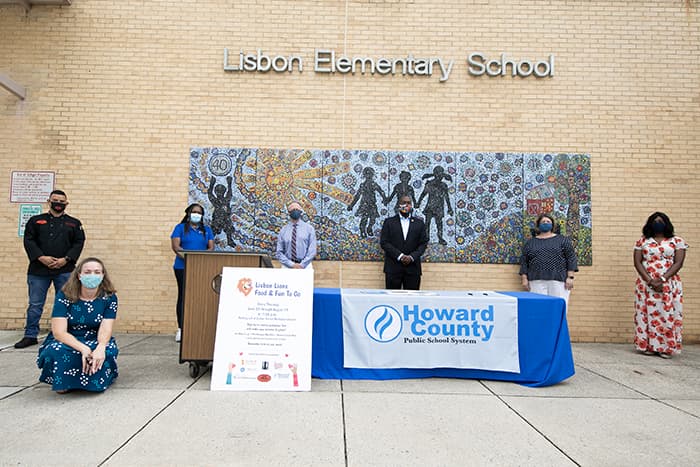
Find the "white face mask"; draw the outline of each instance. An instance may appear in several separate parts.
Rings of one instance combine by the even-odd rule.
[[[202,218],[202,214],[196,213],[191,213],[190,216],[190,221],[195,224],[197,224],[201,222]]]

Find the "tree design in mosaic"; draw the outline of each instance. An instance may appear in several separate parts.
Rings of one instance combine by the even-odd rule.
[[[536,217],[542,213],[549,213],[553,215],[561,233],[571,237],[578,255],[579,265],[592,265],[592,250],[591,245],[592,237],[590,183],[590,159],[588,155],[576,154],[525,154],[525,196],[526,206],[524,226],[524,232],[530,236]]]
[[[554,214],[562,233],[573,238],[581,265],[592,264],[591,239],[590,156],[582,154],[540,154],[406,151],[276,149],[265,148],[211,148],[191,149],[189,200],[205,206],[205,221],[214,229],[217,249],[274,253],[278,231],[288,221],[286,207],[292,201],[297,201],[304,207],[304,218],[317,229],[320,259],[337,260],[378,261],[384,257],[378,242],[383,219],[395,215],[400,196],[409,195],[414,201],[415,214],[425,219],[430,241],[425,257],[426,261],[476,263],[518,263],[523,242],[529,237],[535,217],[544,212]]]

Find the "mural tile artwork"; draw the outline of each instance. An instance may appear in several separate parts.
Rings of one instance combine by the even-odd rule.
[[[217,250],[274,253],[278,231],[288,220],[286,206],[296,200],[303,206],[304,219],[313,224],[317,232],[320,260],[380,261],[384,258],[378,240],[384,219],[395,214],[400,196],[407,195],[413,199],[415,214],[426,220],[430,241],[425,257],[425,261],[471,263],[518,263],[523,243],[530,237],[535,218],[542,213],[553,213],[562,234],[572,237],[581,265],[592,265],[591,234],[590,157],[586,154],[500,153],[360,150],[331,150],[203,147],[190,150],[189,201],[199,203],[205,207],[205,222],[213,228]]]

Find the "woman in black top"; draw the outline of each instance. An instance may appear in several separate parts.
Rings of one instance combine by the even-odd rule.
[[[541,214],[536,221],[535,236],[525,244],[522,255],[520,273],[523,287],[531,292],[564,298],[568,305],[568,298],[574,283],[574,273],[578,271],[576,254],[570,239],[566,237],[553,232],[554,220],[550,214]]]

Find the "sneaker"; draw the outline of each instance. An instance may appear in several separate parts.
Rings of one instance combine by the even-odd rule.
[[[179,327],[175,335],[175,341],[177,342],[181,342],[181,330]]]
[[[39,344],[37,338],[28,337],[24,336],[21,340],[14,344],[14,348],[20,349]]]

